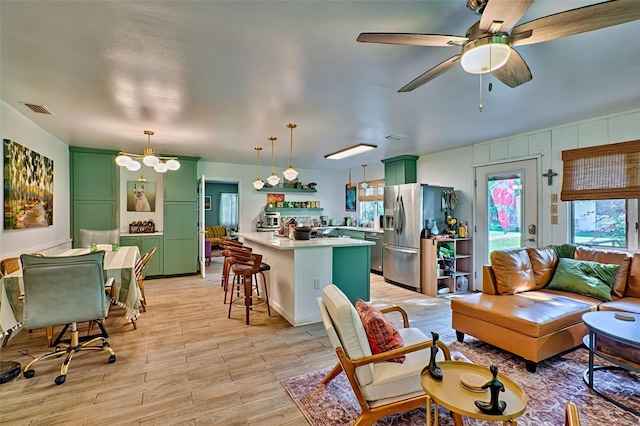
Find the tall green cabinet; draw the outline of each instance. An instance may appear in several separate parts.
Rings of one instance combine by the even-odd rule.
[[[70,147],[70,195],[71,229],[73,241],[73,247],[80,247],[80,228],[104,230],[117,228],[118,206],[118,187],[119,177],[117,166],[114,161],[117,152],[76,147]]]
[[[181,166],[179,170],[167,172],[164,177],[164,227],[163,231],[164,237],[164,275],[170,275],[196,273],[198,269],[197,252],[198,229],[197,206],[198,195],[197,164],[198,158],[192,157],[179,157]]]

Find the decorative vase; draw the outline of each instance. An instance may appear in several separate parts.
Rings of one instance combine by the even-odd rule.
[[[439,230],[437,226],[437,221],[435,220],[433,220],[433,223],[430,229],[430,232],[432,236],[436,236],[439,235]]]

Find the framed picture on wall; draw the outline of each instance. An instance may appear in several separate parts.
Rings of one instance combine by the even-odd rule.
[[[357,186],[346,184],[345,210],[349,212],[356,212],[356,202]]]
[[[205,195],[204,198],[204,207],[205,211],[211,211],[212,209],[212,197],[207,195]]]

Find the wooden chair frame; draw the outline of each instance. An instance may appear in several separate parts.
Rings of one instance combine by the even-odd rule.
[[[336,365],[322,380],[321,384],[327,384],[341,372],[344,371],[361,408],[361,413],[355,422],[353,426],[370,425],[379,419],[390,415],[418,408],[424,407],[426,402],[426,395],[419,395],[377,407],[371,407],[362,394],[355,372],[357,367],[372,363],[381,362],[415,351],[431,348],[431,340],[377,354],[356,359],[350,359],[341,347],[335,348],[339,361]],[[390,306],[379,310],[383,313],[399,312],[403,319],[403,328],[409,328],[409,321],[406,311],[399,306]],[[438,340],[437,345],[443,352],[445,360],[451,360],[450,349],[443,343]],[[454,425],[462,424],[462,417],[454,414]]]

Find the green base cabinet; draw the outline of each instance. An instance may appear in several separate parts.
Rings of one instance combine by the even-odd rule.
[[[142,235],[138,236],[124,236],[120,238],[120,246],[138,246],[141,255],[150,251],[154,247],[156,247],[156,252],[152,260],[147,273],[147,277],[158,276],[162,276],[164,272],[163,236],[159,235]]]
[[[370,256],[370,246],[364,246],[341,247],[333,247],[332,260],[333,264],[332,277],[332,282],[342,290],[353,304],[359,298],[365,301],[370,301],[370,271],[371,267]]]

